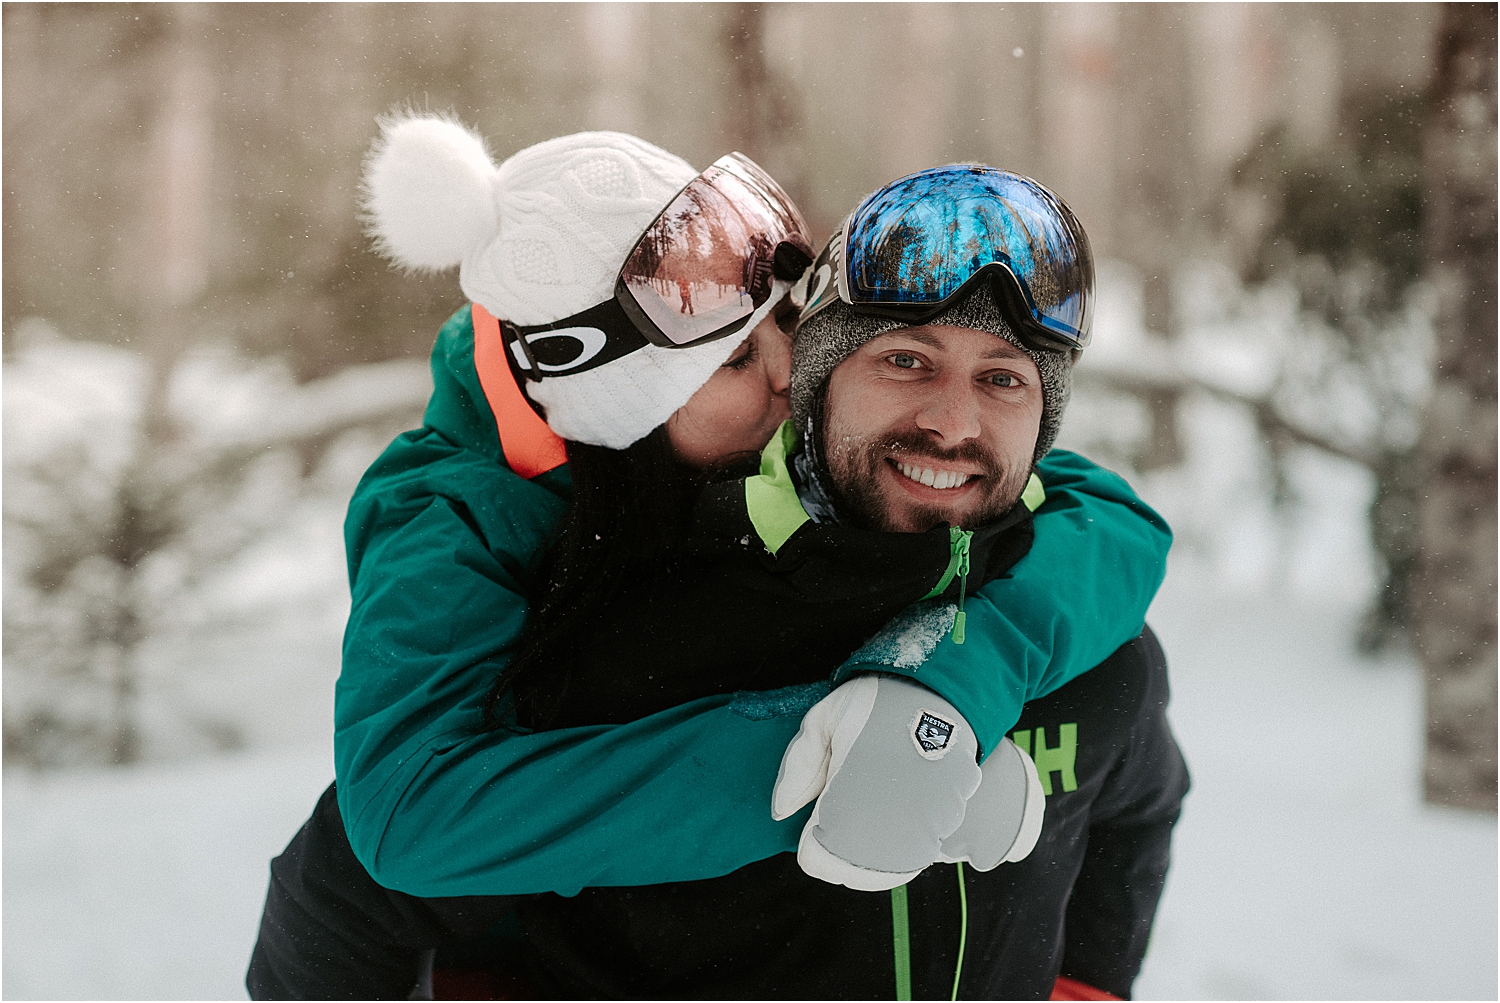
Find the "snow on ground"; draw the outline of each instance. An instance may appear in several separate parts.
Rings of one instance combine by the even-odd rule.
[[[269,860],[291,839],[332,777],[331,746],[289,754],[264,753],[198,762],[34,777],[9,771],[4,778],[4,959],[0,991],[6,999],[244,999],[243,974],[255,938],[267,884]]]
[[[1145,999],[1493,999],[1496,995],[1496,818],[1424,806],[1419,798],[1420,680],[1410,659],[1361,660],[1348,649],[1354,611],[1287,591],[1236,596],[1200,586],[1188,572],[1170,579],[1151,616],[1171,659],[1174,684],[1172,719],[1196,783],[1174,843],[1174,863],[1137,995]],[[8,998],[244,998],[242,981],[265,889],[267,862],[293,835],[331,775],[329,750],[316,747],[299,754],[256,753],[192,764],[4,778],[4,996]]]
[[[1173,865],[1136,995],[1143,999],[1495,999],[1497,991],[1496,817],[1423,805],[1420,798],[1422,712],[1421,677],[1410,658],[1363,660],[1349,650],[1356,610],[1283,593],[1280,598],[1231,598],[1170,578],[1150,617],[1168,653],[1174,685],[1170,716],[1195,782],[1174,838]]]

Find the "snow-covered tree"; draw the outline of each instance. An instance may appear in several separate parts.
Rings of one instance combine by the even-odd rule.
[[[165,415],[148,414],[154,372],[146,358],[121,348],[62,339],[42,321],[31,320],[12,335],[17,348],[4,370],[4,644],[5,666],[4,744],[7,761],[44,765],[81,761],[123,762],[193,746],[233,747],[245,740],[236,701],[193,678],[213,675],[214,640],[303,607],[343,600],[338,533],[342,506],[361,471],[396,430],[414,425],[431,384],[420,362],[372,363],[299,387],[279,360],[247,362],[225,349],[201,349],[181,356],[165,378]],[[296,558],[298,533],[318,540]],[[266,549],[279,543],[283,552],[280,568]]]

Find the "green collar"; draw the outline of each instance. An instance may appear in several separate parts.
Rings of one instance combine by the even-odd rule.
[[[802,506],[788,468],[788,459],[798,443],[798,435],[792,420],[783,422],[761,453],[760,473],[745,479],[745,495],[748,515],[767,550],[775,555],[786,541],[810,518]]]

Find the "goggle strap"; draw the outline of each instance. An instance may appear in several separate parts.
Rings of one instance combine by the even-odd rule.
[[[850,302],[842,274],[842,255],[843,235],[848,222],[847,218],[834,230],[823,250],[803,277],[804,301],[798,323],[803,324],[837,301]],[[816,289],[812,288],[812,281],[821,270],[820,263],[825,258],[831,277],[828,286],[821,286]]]
[[[528,341],[521,333],[513,330],[507,331],[506,325],[501,325],[502,343],[515,346],[515,350],[520,352],[525,358],[526,364],[520,378],[527,382],[540,382],[542,377],[539,364]],[[508,357],[507,362],[519,362]],[[512,370],[518,367],[513,364]]]
[[[851,305],[853,301],[846,275],[846,262],[849,256],[847,252],[847,241],[853,215],[852,213],[841,223],[836,235],[836,242],[833,246],[835,256],[832,264],[835,281],[840,300]]]
[[[545,378],[574,375],[604,365],[651,343],[637,324],[633,323],[619,302],[612,298],[567,317],[542,325],[524,326],[507,323],[501,323],[503,339],[524,356],[524,366],[519,358],[514,360],[526,371],[522,374],[528,381],[539,381]],[[566,333],[569,328],[590,328],[604,335],[604,344],[587,357],[560,367],[547,365],[538,359],[533,340],[538,336],[553,332]]]

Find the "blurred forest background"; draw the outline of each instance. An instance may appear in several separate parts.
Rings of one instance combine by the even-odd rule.
[[[253,740],[222,686],[196,684],[214,644],[288,598],[224,579],[226,570],[321,494],[337,499],[380,440],[416,419],[424,394],[420,365],[438,323],[460,302],[453,276],[402,277],[371,252],[356,212],[357,175],[378,115],[400,105],[453,112],[487,136],[496,155],[585,127],[631,130],[701,165],[734,148],[762,162],[798,200],[821,239],[864,193],[906,172],[940,163],[975,159],[1038,176],[1072,202],[1103,261],[1104,320],[1084,367],[1068,441],[1136,476],[1183,465],[1186,429],[1227,408],[1251,420],[1273,519],[1296,502],[1295,465],[1311,451],[1367,470],[1375,580],[1358,642],[1368,651],[1417,642],[1429,673],[1431,797],[1460,804],[1495,805],[1495,628],[1494,111],[1493,10],[1429,4],[1185,5],[53,5],[7,4],[4,14],[5,754],[8,764],[114,761]],[[1204,518],[1174,519],[1191,547]]]
[[[1147,990],[1237,998],[1396,993],[1493,994],[1494,872],[1461,881],[1386,865],[1438,830],[1478,849],[1435,853],[1426,866],[1493,866],[1493,831],[1427,808],[1383,830],[1362,812],[1394,804],[1393,774],[1434,803],[1493,813],[1496,802],[1496,6],[1489,4],[5,4],[3,10],[4,732],[7,926],[6,994],[195,995],[218,990],[188,979],[208,956],[233,969],[264,884],[264,857],[292,835],[326,773],[346,589],[340,520],[356,479],[396,432],[417,425],[430,387],[425,358],[439,324],[462,303],[455,276],[405,277],[372,253],[356,210],[359,169],[380,115],[400,106],[451,112],[486,136],[497,161],[533,142],[590,127],[632,131],[702,166],[738,148],[785,184],[821,241],[865,193],[909,171],[972,159],[1034,175],[1072,203],[1099,256],[1100,311],[1060,442],[1124,473],[1178,532],[1167,589],[1152,614],[1173,658],[1177,725],[1197,780],[1149,969],[1180,974],[1212,953],[1192,936],[1220,935],[1224,957],[1272,958],[1250,975],[1145,976]],[[1402,923],[1367,940],[1413,954],[1406,983],[1382,960],[1317,939],[1397,911],[1354,897],[1409,878],[1413,896],[1446,886],[1430,944]],[[1268,841],[1305,847],[1305,861],[1204,862],[1285,811],[1289,790],[1307,819],[1339,803],[1341,818]],[[1237,910],[1254,929],[1225,921],[1223,887],[1297,895],[1348,866],[1326,899],[1347,903],[1337,919],[1277,920],[1286,899]],[[313,748],[306,793],[246,756]],[[245,868],[222,893],[236,933],[213,933],[203,891],[227,873],[223,847]],[[1347,795],[1314,786],[1306,762],[1343,754],[1352,765]],[[116,879],[162,868],[196,877],[144,892]],[[169,830],[148,814],[192,806]]]

